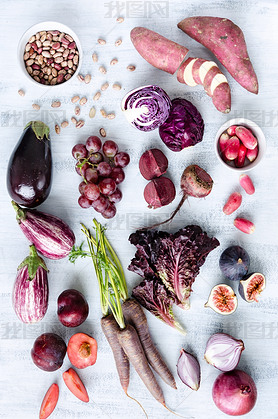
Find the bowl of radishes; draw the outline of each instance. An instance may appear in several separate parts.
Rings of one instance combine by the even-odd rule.
[[[216,154],[221,163],[231,170],[238,171],[248,171],[257,166],[265,155],[266,147],[266,142],[264,134],[260,127],[253,121],[243,118],[236,118],[228,121],[221,126],[217,132],[215,139],[215,148]]]

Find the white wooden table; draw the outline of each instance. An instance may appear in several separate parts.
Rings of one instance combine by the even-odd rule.
[[[278,419],[277,395],[278,373],[277,352],[278,348],[277,223],[277,134],[278,119],[277,96],[278,41],[277,32],[278,6],[276,0],[256,1],[136,1],[117,2],[48,0],[41,2],[31,0],[1,1],[1,105],[1,139],[0,144],[1,166],[1,279],[0,418],[37,419],[41,401],[48,387],[55,381],[60,385],[60,399],[52,418],[141,418],[143,414],[139,407],[125,396],[120,387],[111,352],[100,328],[101,315],[97,283],[90,260],[80,260],[74,266],[66,260],[46,261],[49,268],[50,300],[48,311],[41,323],[27,326],[19,322],[12,308],[11,293],[17,266],[28,254],[28,243],[17,225],[5,184],[8,159],[27,121],[35,118],[50,123],[54,166],[54,176],[51,194],[40,209],[61,217],[74,229],[78,245],[83,238],[80,231],[80,222],[92,226],[93,211],[80,209],[77,204],[79,177],[75,174],[71,150],[73,145],[98,132],[100,127],[105,127],[108,137],[117,141],[122,149],[130,152],[131,164],[126,170],[126,179],[122,186],[124,198],[117,206],[118,216],[107,222],[109,239],[116,249],[125,269],[136,250],[128,243],[128,235],[138,227],[169,215],[180,200],[179,194],[170,206],[154,211],[148,209],[142,195],[145,181],[138,172],[138,159],[143,151],[152,146],[160,147],[169,159],[169,173],[179,192],[179,179],[184,168],[191,163],[197,163],[211,174],[215,182],[212,194],[205,200],[189,199],[171,225],[172,232],[190,223],[199,224],[205,231],[219,239],[221,246],[210,254],[193,287],[190,311],[175,310],[180,322],[187,328],[188,334],[185,338],[147,312],[151,335],[175,375],[179,390],[173,390],[160,381],[168,406],[188,418],[203,419],[226,418],[212,402],[211,389],[218,372],[203,360],[205,344],[211,333],[224,331],[244,340],[245,347],[239,367],[250,373],[257,383],[258,399],[255,409],[245,418]],[[212,59],[212,54],[176,28],[176,24],[183,18],[191,15],[210,15],[230,18],[244,30],[250,56],[259,79],[260,92],[257,97],[244,90],[228,75],[232,93],[232,110],[230,115],[221,115],[213,106],[211,100],[200,87],[190,88],[180,84],[172,76],[154,69],[137,54],[129,39],[129,32],[135,26],[145,26],[187,46],[194,56]],[[82,74],[91,73],[93,81],[88,86],[77,81],[56,91],[42,91],[30,84],[20,71],[17,61],[16,51],[19,38],[26,29],[37,22],[47,20],[61,21],[71,27],[80,37],[84,54]],[[140,85],[158,83],[173,98],[180,96],[192,101],[199,109],[205,121],[205,133],[203,141],[196,146],[178,153],[171,153],[161,141],[157,132],[142,133],[129,126],[120,111],[120,99],[127,91]],[[266,135],[267,151],[265,160],[252,173],[257,192],[252,197],[244,194],[243,203],[239,213],[253,220],[256,225],[256,232],[250,237],[233,228],[233,216],[224,216],[222,212],[223,203],[232,191],[239,190],[238,175],[224,169],[216,159],[213,146],[215,133],[221,124],[233,116],[244,116],[258,123]],[[35,367],[30,356],[30,350],[36,337],[45,332],[55,331],[67,341],[76,330],[93,335],[98,341],[98,360],[94,366],[80,372],[91,398],[90,404],[83,404],[65,388],[61,373],[71,366],[66,356],[62,369],[52,373],[42,371]],[[225,317],[203,307],[212,286],[223,281],[218,265],[219,254],[230,244],[240,244],[250,253],[252,270],[266,274],[267,286],[258,304],[248,304],[240,299],[238,309],[233,315]],[[90,313],[86,322],[75,330],[66,329],[58,321],[56,313],[56,299],[63,290],[72,287],[86,294],[90,307]],[[202,375],[201,388],[195,393],[182,384],[176,373],[176,363],[182,346],[196,355],[201,363]],[[153,399],[136,374],[131,368],[130,394],[141,402],[151,419],[172,417],[169,413]],[[89,103],[81,110],[87,124],[79,131],[71,125],[58,136],[54,133],[54,122],[60,118],[69,120],[74,113],[70,99],[74,94],[86,95]],[[95,119],[89,121],[88,112],[93,102],[93,96],[106,79],[111,84],[117,80],[123,87],[120,93],[108,88],[97,105],[98,113]],[[99,54],[99,63],[107,66],[108,71],[106,76],[100,74],[91,57],[94,50]],[[101,107],[117,113],[114,121],[103,120],[99,112]],[[141,279],[127,271],[127,280],[130,291]],[[62,100],[62,114],[53,111],[50,105],[54,98]],[[127,64],[136,64],[136,71],[130,74],[126,69]],[[41,104],[41,111],[34,112],[31,106],[35,102]],[[100,37],[107,39],[107,45],[101,46],[95,41]],[[120,62],[111,69],[109,62],[115,56]],[[114,43],[120,36],[124,42],[117,50]],[[123,24],[116,24],[115,17],[126,16]],[[17,92],[20,87],[27,93],[23,99]],[[123,9],[119,11],[109,6],[119,7],[121,2]]]

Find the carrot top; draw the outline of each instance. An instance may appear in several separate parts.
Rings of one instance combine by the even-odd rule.
[[[74,246],[69,256],[69,260],[74,263],[78,257],[91,257],[93,262],[99,286],[101,306],[101,309],[104,316],[108,315],[110,309],[115,319],[121,328],[125,328],[124,318],[121,306],[121,300],[125,301],[128,297],[128,293],[127,286],[123,269],[119,259],[116,253],[105,235],[106,228],[99,223],[95,218],[93,221],[94,224],[95,238],[91,232],[85,225],[81,223],[82,228],[81,231],[85,234],[89,250],[85,251],[83,248],[83,243],[78,247]]]

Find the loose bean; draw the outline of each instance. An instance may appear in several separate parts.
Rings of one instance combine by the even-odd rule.
[[[81,98],[77,95],[73,97],[72,96],[71,102],[74,103],[78,102],[80,99]]]
[[[60,126],[57,124],[55,124],[55,130],[56,134],[58,134],[59,136],[60,132]]]
[[[93,100],[95,101],[99,100],[101,96],[101,92],[99,91],[93,96]]]
[[[51,105],[51,107],[56,108],[60,107],[61,106],[61,102],[59,101],[53,101]]]
[[[101,87],[102,92],[103,91],[107,90],[108,86],[109,88],[109,83],[108,82],[104,83]]]
[[[65,128],[69,125],[68,121],[64,121],[61,123],[61,127],[63,128]]]
[[[98,62],[98,55],[95,53],[93,53],[92,56],[93,62]]]
[[[102,137],[106,137],[106,132],[104,128],[101,128],[99,131],[99,132]]]
[[[89,74],[87,74],[84,79],[85,83],[88,84],[90,83],[91,79],[91,75]]]
[[[114,83],[112,87],[114,90],[121,90],[121,85],[118,83]]]
[[[96,114],[96,110],[95,107],[92,107],[89,112],[89,116],[90,118],[94,118]]]
[[[106,43],[107,42],[103,39],[99,38],[98,41],[99,44],[101,45],[105,45]]]
[[[75,117],[73,117],[72,116],[71,121],[75,126],[77,123],[77,121]]]
[[[82,106],[86,104],[87,102],[87,98],[86,97],[82,97],[79,102],[80,105]]]
[[[84,120],[79,120],[76,124],[76,128],[82,128],[84,126],[85,122]]]
[[[21,88],[19,91],[18,89],[18,94],[23,97],[24,95],[25,97],[25,93]]]
[[[40,110],[40,106],[37,104],[32,104],[32,108],[35,110]]]

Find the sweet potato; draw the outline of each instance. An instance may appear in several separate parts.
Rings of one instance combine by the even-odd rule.
[[[174,74],[184,59],[188,52],[187,48],[176,43],[149,29],[142,27],[134,27],[130,34],[131,40],[139,54],[148,62],[155,67],[171,74]]]
[[[187,18],[178,23],[178,27],[195,40],[203,45],[210,50],[228,71],[235,80],[243,87],[249,91],[256,94],[258,93],[258,81],[247,51],[246,44],[242,30],[229,19],[216,17],[204,16],[196,16]]]
[[[207,94],[212,98],[214,106],[221,112],[226,113],[230,112],[231,106],[231,94],[229,85],[227,79],[220,70],[215,62],[197,58],[192,58],[190,57],[183,62],[177,73],[177,78],[179,82],[184,83],[190,86],[195,86],[198,84],[202,84]]]

